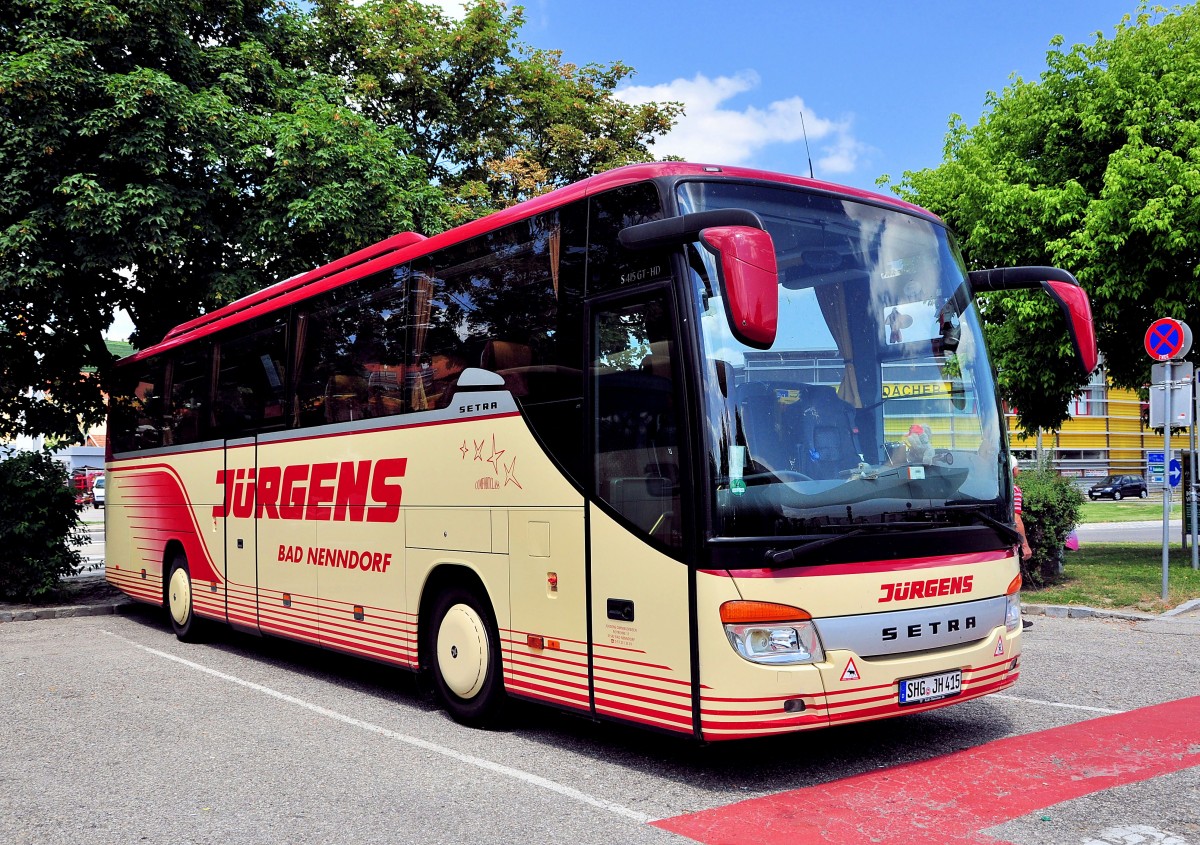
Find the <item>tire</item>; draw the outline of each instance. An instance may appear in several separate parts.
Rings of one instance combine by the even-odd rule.
[[[185,554],[177,553],[172,559],[170,564],[166,590],[166,601],[168,613],[174,631],[179,641],[194,642],[198,640],[202,625],[195,615],[192,599],[192,584]]]
[[[506,700],[503,686],[500,641],[490,605],[473,590],[455,586],[437,596],[432,608],[426,633],[426,654],[435,689],[442,705],[455,721],[473,727],[490,727],[499,723]]]
[[[1114,491],[1113,496],[1114,501],[1118,501],[1122,499],[1122,495],[1120,491]]]

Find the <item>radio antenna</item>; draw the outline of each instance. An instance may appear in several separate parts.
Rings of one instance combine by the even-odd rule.
[[[803,113],[801,110],[800,115],[802,127],[802,132],[804,139],[809,169],[810,171],[810,177],[815,179],[807,135]]]

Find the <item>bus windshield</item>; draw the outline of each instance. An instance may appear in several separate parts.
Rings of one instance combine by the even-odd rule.
[[[998,400],[961,256],[947,230],[932,219],[845,198],[762,184],[695,181],[678,186],[680,213],[743,207],[759,214],[775,244],[780,279],[778,337],[768,350],[758,350],[740,343],[730,331],[712,254],[695,244],[688,253],[705,368],[703,409],[714,537],[798,536],[881,527],[921,527],[976,517],[985,522],[1006,519],[1008,498]]]

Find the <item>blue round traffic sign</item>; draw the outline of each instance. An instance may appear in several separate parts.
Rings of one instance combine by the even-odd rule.
[[[1171,487],[1177,487],[1180,483],[1182,476],[1182,466],[1180,460],[1176,459],[1172,459],[1169,463],[1168,474],[1168,480]]]
[[[1170,318],[1161,318],[1152,323],[1145,336],[1145,347],[1150,357],[1158,361],[1168,361],[1187,353],[1184,347],[1189,338],[1190,333],[1180,321]]]

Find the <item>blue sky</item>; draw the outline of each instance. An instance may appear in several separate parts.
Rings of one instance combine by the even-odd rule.
[[[798,114],[803,112],[817,178],[870,189],[882,173],[898,181],[904,171],[939,165],[950,114],[957,113],[973,126],[984,111],[987,92],[1003,90],[1013,74],[1036,80],[1044,70],[1051,37],[1061,33],[1067,45],[1093,42],[1096,30],[1110,36],[1122,16],[1136,12],[1136,0],[868,0],[823,3],[794,0],[666,2],[640,0],[526,0],[526,22],[519,39],[537,47],[563,50],[565,60],[580,64],[620,60],[637,69],[623,96],[633,99],[684,99],[689,115],[655,152],[679,154],[693,160],[806,174],[808,167]],[[461,0],[442,0],[443,9],[461,10]]]

